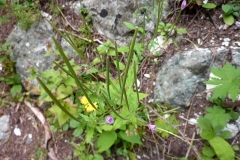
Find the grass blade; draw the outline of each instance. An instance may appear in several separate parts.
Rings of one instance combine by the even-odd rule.
[[[69,62],[69,61],[64,53],[62,48],[53,36],[52,38],[60,54],[63,59],[63,60],[68,68],[69,71],[72,76],[72,77],[75,81],[77,85],[82,91],[91,105],[92,105],[93,108],[97,110],[97,108],[96,108],[91,100],[87,94],[82,84],[78,78],[74,70]]]
[[[128,55],[127,64],[125,68],[125,70],[123,79],[122,90],[121,97],[121,101],[122,103],[123,93],[125,91],[124,87],[125,88],[126,81],[128,73],[128,72],[130,65],[130,64],[132,61],[133,56],[134,52],[134,46],[136,41],[137,31],[138,33],[138,28],[136,28],[134,34],[133,38],[131,42],[130,50]]]

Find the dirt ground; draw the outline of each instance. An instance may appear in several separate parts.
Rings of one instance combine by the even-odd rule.
[[[149,94],[149,97],[145,100],[145,104],[152,98],[155,78],[158,70],[162,63],[177,52],[183,50],[188,50],[194,47],[192,44],[193,43],[202,48],[208,47],[212,48],[221,46],[222,40],[224,38],[230,38],[231,42],[240,40],[240,29],[235,25],[229,27],[225,30],[221,29],[219,31],[218,27],[224,25],[222,18],[218,18],[222,12],[220,8],[215,9],[208,11],[199,7],[195,6],[187,8],[183,11],[179,19],[178,26],[187,28],[187,34],[185,34],[183,39],[178,43],[178,47],[171,45],[163,54],[163,56],[157,58],[158,63],[156,65],[153,61],[153,57],[149,57],[146,55],[145,59],[139,68],[138,78],[141,82],[141,92]],[[11,134],[9,140],[0,146],[0,159],[5,160],[36,160],[45,159],[50,160],[50,158],[45,158],[48,152],[44,146],[45,137],[44,128],[42,124],[29,108],[22,102],[14,102],[8,99],[9,88],[5,83],[0,83],[0,98],[9,101],[8,106],[0,106],[0,116],[5,115],[10,115]],[[175,159],[175,157],[186,157],[190,160],[196,159],[195,149],[200,151],[204,142],[200,140],[200,137],[196,130],[196,126],[186,122],[191,118],[196,118],[196,115],[203,115],[205,112],[205,107],[211,105],[206,99],[206,92],[196,93],[189,108],[186,112],[178,114],[177,118],[180,122],[179,130],[194,147],[194,149],[190,148],[188,144],[173,136],[167,139],[163,139],[153,132],[146,133],[142,147],[135,147],[133,151],[143,160],[148,159],[154,160],[163,159],[161,160]],[[73,148],[69,143],[72,139],[72,131],[66,131],[68,132],[57,133],[52,133],[52,138],[48,144],[54,149],[57,159],[61,160],[72,159],[78,159],[73,157]],[[10,21],[0,26],[0,44],[3,44],[7,37],[11,32],[17,21],[11,16]],[[81,21],[79,17],[72,12],[68,7],[62,11],[66,16],[71,24],[75,26],[81,25],[75,21],[77,20]],[[239,134],[234,138],[229,141],[231,144],[240,145],[240,138]],[[16,126],[22,130],[22,136],[16,136],[13,132],[14,127]],[[41,8],[47,12],[49,9],[49,4],[42,0],[42,4]],[[0,16],[10,14],[9,10],[0,9]],[[177,15],[177,13],[170,16],[168,21],[173,22]],[[150,80],[142,75],[146,73],[151,74],[152,78]],[[32,141],[27,143],[28,134],[32,134]],[[58,0],[59,5],[63,4],[68,0]],[[63,23],[60,18],[57,18],[59,26]],[[4,70],[0,71],[0,76],[4,74]],[[44,112],[44,108],[40,107],[40,111]],[[99,37],[99,34],[93,32],[93,34]],[[115,159],[124,159],[121,157],[115,157]],[[231,59],[231,53],[229,53],[229,59]],[[33,100],[32,105],[36,105]],[[101,38],[105,39],[107,38],[102,36]]]

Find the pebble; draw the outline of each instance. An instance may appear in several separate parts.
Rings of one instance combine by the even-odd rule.
[[[2,70],[2,64],[0,62],[0,70]]]
[[[196,125],[197,123],[197,119],[193,118],[190,118],[188,121],[188,123],[192,125]]]
[[[240,22],[238,21],[236,21],[235,24],[237,27],[240,27]]]
[[[144,77],[149,78],[150,78],[150,74],[144,74]]]
[[[21,136],[21,130],[18,128],[14,128],[14,134],[17,136]]]

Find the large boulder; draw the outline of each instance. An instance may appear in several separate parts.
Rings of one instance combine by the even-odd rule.
[[[193,95],[204,90],[205,90],[205,86],[203,82],[209,78],[210,71],[210,67],[219,67],[223,64],[226,59],[229,49],[223,48],[216,49],[214,54],[210,49],[204,48],[206,49],[201,49],[194,49],[187,51],[179,52],[177,53],[169,59],[165,61],[157,75],[156,84],[154,92],[154,96],[155,102],[161,102],[159,103],[169,104],[172,108],[179,107],[186,107],[190,105],[190,102]]]
[[[22,30],[17,24],[14,29],[11,33],[7,39],[8,42],[11,42],[12,51],[11,56],[10,54],[12,60],[16,61],[16,69],[17,73],[21,76],[22,81],[26,88],[29,83],[34,86],[38,86],[36,79],[27,83],[27,78],[30,77],[31,73],[31,69],[35,68],[35,66],[38,70],[38,73],[42,73],[41,72],[51,68],[53,63],[53,60],[55,60],[55,55],[53,54],[46,56],[44,55],[48,52],[54,52],[54,45],[51,38],[54,34],[53,28],[51,26],[46,20],[42,19],[39,23],[39,24],[32,27],[28,30]]]
[[[125,0],[119,1],[106,0],[102,1],[88,0],[84,0],[81,2],[75,2],[72,6],[77,14],[79,14],[79,9],[82,7],[86,8],[92,16],[93,20],[93,26],[99,33],[104,35],[109,38],[117,41],[121,45],[128,44],[132,37],[130,29],[125,26],[124,22],[129,22],[137,26],[143,26],[144,22],[144,15],[146,12],[146,19],[145,23],[146,25],[145,29],[149,35],[153,33],[156,25],[158,10],[158,6],[156,1],[148,1],[144,0],[132,1]],[[164,11],[162,17],[166,18],[169,13],[166,7],[168,5],[163,5],[164,9],[162,10]],[[168,4],[168,0],[164,0],[164,4]]]

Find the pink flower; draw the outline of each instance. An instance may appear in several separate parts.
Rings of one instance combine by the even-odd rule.
[[[112,124],[114,123],[114,118],[110,116],[107,116],[105,120],[107,122],[105,123]]]
[[[148,124],[149,129],[153,131],[157,130],[156,129],[156,125]]]
[[[181,6],[181,10],[182,10],[186,7],[187,3],[186,0],[183,0]]]

